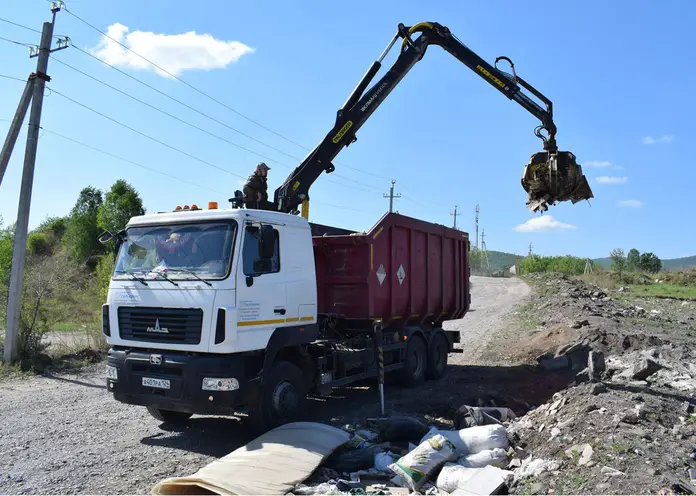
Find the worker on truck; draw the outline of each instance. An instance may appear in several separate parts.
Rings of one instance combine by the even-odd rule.
[[[256,167],[255,171],[247,180],[243,188],[245,208],[249,208],[265,210],[273,210],[272,202],[268,202],[267,183],[267,174],[270,169],[264,162],[260,162]]]

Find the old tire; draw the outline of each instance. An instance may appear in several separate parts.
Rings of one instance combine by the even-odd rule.
[[[439,332],[433,337],[428,350],[428,360],[426,374],[426,378],[434,380],[438,380],[446,374],[449,347],[449,343],[446,336]]]
[[[425,340],[419,336],[415,335],[410,337],[407,344],[404,365],[403,369],[401,369],[401,381],[404,386],[411,387],[416,385],[424,381],[427,367],[427,346]]]
[[[286,361],[278,361],[273,366],[268,375],[264,379],[258,407],[252,414],[256,427],[266,429],[272,429],[280,425],[296,420],[304,409],[308,387],[303,372],[298,366]]]
[[[167,424],[176,425],[185,425],[192,415],[191,413],[180,412],[176,411],[165,410],[150,406],[148,406],[147,409],[151,416],[157,420]]]

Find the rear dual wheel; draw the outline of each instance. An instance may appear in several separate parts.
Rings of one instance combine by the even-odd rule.
[[[446,336],[439,331],[432,339],[428,352],[428,363],[426,372],[426,376],[428,379],[437,380],[443,377],[446,374],[449,349],[449,342]]]
[[[449,348],[449,343],[446,337],[443,333],[437,332],[431,341],[430,346],[427,346],[426,341],[419,335],[414,335],[409,338],[406,350],[406,354],[404,363],[404,367],[401,371],[401,381],[403,385],[410,387],[415,386],[421,383],[426,379],[438,380],[446,374]]]

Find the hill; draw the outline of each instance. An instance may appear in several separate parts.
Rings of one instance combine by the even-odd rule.
[[[492,250],[488,250],[487,255],[491,271],[495,271],[499,270],[508,269],[516,263],[518,258],[523,258],[519,256],[511,253]]]
[[[693,267],[696,267],[696,256],[689,256],[691,257],[686,257],[670,259],[662,259],[662,266],[663,270],[675,270]],[[593,260],[593,262],[598,264],[603,267],[608,268],[611,264],[611,259],[608,257],[604,257]]]

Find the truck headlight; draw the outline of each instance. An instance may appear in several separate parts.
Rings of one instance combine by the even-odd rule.
[[[114,380],[118,380],[118,370],[117,368],[113,366],[107,365],[106,370],[107,379],[108,378]]]
[[[209,391],[230,391],[239,389],[239,381],[235,378],[212,378],[204,377],[202,383],[202,390]]]

